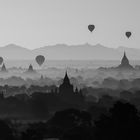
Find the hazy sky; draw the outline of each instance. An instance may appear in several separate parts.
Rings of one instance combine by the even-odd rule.
[[[30,49],[32,49],[48,45],[51,45],[59,43],[74,44],[80,44],[88,42],[88,43],[95,44],[99,43],[106,46],[111,47],[115,47],[122,46],[140,48],[140,0],[0,0],[0,46],[6,45],[10,43],[14,43]],[[88,24],[94,24],[96,27],[95,31],[91,34],[87,28]],[[127,30],[131,30],[133,34],[129,41],[124,35]]]

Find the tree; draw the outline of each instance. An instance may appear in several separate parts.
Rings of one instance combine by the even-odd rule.
[[[96,127],[95,128],[95,136],[97,140],[106,140],[104,139],[113,140],[127,140],[138,139],[140,138],[139,134],[140,126],[140,121],[138,115],[137,109],[132,105],[128,103],[117,102],[114,106],[114,107],[110,109],[110,116],[102,116],[99,121],[95,122]]]

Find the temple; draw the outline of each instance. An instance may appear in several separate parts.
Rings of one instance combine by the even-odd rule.
[[[25,73],[35,73],[37,71],[34,70],[32,65],[30,63],[29,67]]]
[[[66,95],[67,93],[67,96],[73,94],[74,90],[73,92],[73,86],[70,82],[69,78],[67,74],[67,71],[63,80],[63,82],[60,86],[59,88],[59,92],[63,95]]]
[[[84,98],[81,90],[77,90],[79,89],[77,87],[74,91],[74,88],[72,84],[71,85],[70,80],[67,73],[66,71],[65,76],[63,80],[63,82],[59,87],[59,92],[58,94],[60,95],[61,99],[67,102],[68,103],[77,105],[76,104],[78,105],[79,103],[80,107],[83,102]]]
[[[124,51],[124,55],[121,61],[121,64],[116,68],[120,69],[124,70],[122,69],[127,70],[125,69],[130,70],[134,69],[132,65],[129,64],[129,61],[127,57],[125,52]]]
[[[34,71],[33,68],[33,67],[30,63],[28,70],[30,72]]]
[[[4,62],[1,68],[1,72],[7,72],[7,70],[5,65]]]

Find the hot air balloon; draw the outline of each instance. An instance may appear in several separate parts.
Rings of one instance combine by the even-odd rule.
[[[88,28],[91,33],[95,28],[95,26],[93,25],[88,25]]]
[[[3,63],[3,59],[4,58],[0,57],[0,65]]]
[[[130,37],[132,33],[129,31],[128,31],[124,34],[128,37],[126,38],[130,38]]]
[[[39,66],[40,66],[44,63],[45,59],[46,58],[42,55],[38,55],[38,57],[37,55],[35,59]]]

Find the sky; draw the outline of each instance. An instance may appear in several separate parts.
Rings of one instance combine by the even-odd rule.
[[[94,45],[98,43],[108,47],[115,48],[120,46],[124,46],[134,48],[140,48],[140,15],[139,17],[140,9],[140,0],[0,0],[0,46],[4,46],[13,43],[25,47],[29,49],[33,49],[49,45],[62,44],[74,45],[79,44],[88,43]],[[87,27],[90,23],[95,25],[95,30],[91,33],[89,32]],[[130,39],[126,39],[125,32],[127,31],[131,31],[132,35]]]

